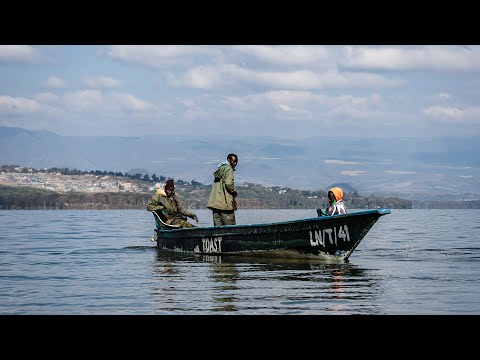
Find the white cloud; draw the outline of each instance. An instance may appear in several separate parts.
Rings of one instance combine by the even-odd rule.
[[[79,126],[88,121],[98,124],[91,131],[99,133],[115,122],[117,134],[143,133],[158,123],[158,119],[169,119],[164,124],[172,127],[172,133],[187,125],[198,134],[228,131],[217,124],[228,122],[239,124],[238,132],[247,134],[255,132],[298,137],[328,133],[343,136],[407,136],[480,135],[480,105],[477,100],[480,90],[479,46],[311,46],[307,45],[177,46],[21,46],[0,46],[0,92],[3,96],[2,114],[33,114],[28,121],[64,127],[76,121]],[[48,54],[56,60],[25,69],[25,65],[5,66],[7,60],[17,64],[32,62],[36,55]],[[355,163],[335,163],[342,160],[330,159],[332,167],[336,164],[348,169]],[[61,116],[36,116],[41,112],[49,114],[58,110]],[[43,81],[48,88],[38,91],[38,84]],[[87,86],[77,88],[78,80]],[[57,90],[68,87],[69,92]],[[462,73],[452,71],[467,70]]]
[[[44,84],[44,87],[51,88],[61,89],[62,88],[66,88],[67,86],[66,82],[62,79],[58,77],[54,76],[50,76],[46,81]]]
[[[395,174],[416,174],[416,172],[414,171],[401,171],[391,170],[387,170],[383,172],[386,172],[384,173]]]
[[[442,101],[452,100],[453,99],[453,95],[449,93],[443,92],[435,95],[434,98],[438,99]]]
[[[83,79],[83,82],[88,86],[94,88],[110,88],[117,87],[121,84],[120,83],[119,81],[113,78],[104,76],[100,76],[96,77],[87,77]]]
[[[100,114],[104,117],[113,116],[120,116],[124,115],[129,116],[133,114],[142,115],[150,115],[155,117],[162,116],[168,113],[157,108],[158,107],[135,96],[127,93],[102,94],[101,90],[90,90],[92,89],[73,92],[67,92],[60,97],[55,94],[47,92],[35,94],[32,99],[18,97],[4,96],[0,96],[0,114],[21,115],[36,113],[46,113],[50,115],[60,115],[64,116],[69,114],[86,112],[90,114],[96,112]]]
[[[29,114],[37,112],[41,110],[41,105],[37,101],[21,97],[0,96],[0,114],[12,115]]]
[[[353,177],[363,174],[361,173],[365,173],[367,171],[362,171],[356,170],[358,171],[341,171],[340,173],[343,175],[351,176]]]
[[[459,120],[463,119],[464,115],[464,111],[461,110],[455,107],[447,106],[434,106],[423,109],[423,113],[429,116],[434,118],[443,119],[447,118],[452,119]]]
[[[376,88],[395,87],[403,84],[403,80],[385,78],[384,76],[376,74],[351,72],[340,73],[336,71],[316,72],[309,70],[283,71],[258,71],[241,67],[235,64],[224,64],[226,65],[215,66],[211,65],[195,67],[188,70],[184,75],[182,80],[178,80],[170,74],[170,82],[178,85],[182,84],[191,87],[205,89],[213,89],[228,86],[238,87],[240,85],[247,86],[262,87],[266,89],[305,90],[317,90],[331,88]]]
[[[331,108],[328,112],[335,115],[349,115],[353,117],[366,117],[369,115],[368,108],[368,98],[361,98],[349,96],[342,96],[338,98],[339,102]]]
[[[100,90],[94,89],[89,89],[73,92],[68,92],[64,94],[62,98],[63,102],[63,107],[70,112],[80,112],[97,113],[103,117],[116,117],[137,115],[142,117],[147,116],[151,116],[155,118],[159,116],[164,116],[168,113],[159,109],[155,105],[143,100],[136,96],[128,93],[117,92],[109,93],[104,93]]]
[[[37,101],[41,103],[52,103],[58,101],[59,99],[58,95],[48,92],[43,92],[45,93],[41,93],[35,94],[33,98]]]
[[[228,108],[234,111],[241,112],[250,112],[254,113],[264,111],[278,111],[275,115],[280,116],[294,113],[305,119],[315,118],[324,119],[326,115],[335,117],[347,115],[354,118],[371,119],[377,118],[383,114],[381,110],[385,106],[383,100],[380,95],[374,94],[368,97],[358,97],[342,95],[338,96],[328,96],[307,91],[281,91],[281,90],[242,96],[229,96],[225,97],[222,103]]]
[[[325,47],[321,46],[305,46],[301,45],[289,46],[281,46],[247,45],[245,46],[234,46],[233,50],[250,55],[262,61],[271,65],[295,65],[293,66],[307,65],[318,66],[326,63],[331,64],[331,61],[328,61],[331,57]]]
[[[279,106],[280,110],[288,116],[292,116],[296,117],[298,116],[304,118],[311,118],[313,114],[309,111],[301,108],[295,107],[290,106],[285,104],[279,104]]]
[[[0,45],[0,63],[22,63],[31,64],[39,62],[45,59],[36,49],[31,46],[25,45]]]
[[[327,101],[328,97],[321,95],[317,95],[311,92],[307,91],[290,91],[286,90],[284,91],[280,90],[278,91],[270,91],[260,94],[253,95],[244,97],[246,102],[250,102],[251,100],[258,101],[267,101],[277,105],[280,104],[287,104],[300,106],[317,102],[323,104]]]
[[[142,64],[150,67],[159,68],[184,65],[193,63],[195,55],[210,57],[217,57],[221,55],[220,51],[209,46],[165,45],[113,45],[115,46],[103,47],[99,50],[99,54],[124,62]]]
[[[66,107],[67,108],[73,111],[90,111],[98,109],[103,103],[103,98],[102,93],[98,90],[83,90],[79,91],[73,92],[68,92],[63,95],[63,100]]]
[[[33,99],[26,98],[22,97],[0,96],[0,114],[7,115],[28,116],[40,114],[46,114],[53,117],[62,113],[63,111],[60,107],[51,105],[51,103],[57,102],[56,95],[47,93],[41,93],[35,95]],[[35,118],[34,118],[33,122],[40,126],[41,121]],[[8,119],[1,119],[4,124]],[[42,125],[48,126],[48,121]]]
[[[331,159],[333,160],[324,160],[324,163],[328,164],[343,165],[353,165],[360,164],[357,162],[347,161],[339,160],[335,160]]]
[[[154,105],[142,100],[135,96],[131,94],[125,93],[114,93],[113,96],[125,110],[129,111],[140,112],[156,111],[158,109]]]
[[[468,49],[458,46],[427,46],[395,47],[388,46],[384,47],[372,47],[357,46],[343,48],[344,57],[339,59],[339,64],[349,67],[368,69],[409,70],[413,69],[436,70],[480,70],[480,46],[474,46]]]
[[[224,85],[225,81],[222,77],[221,70],[211,66],[201,66],[189,70],[185,74],[181,83],[184,85],[195,88],[204,89],[206,90],[216,88]]]

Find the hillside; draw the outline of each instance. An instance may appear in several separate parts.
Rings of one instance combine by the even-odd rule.
[[[64,193],[21,186],[10,186],[0,185],[0,209],[6,210],[59,209],[145,209],[153,193],[147,189],[152,185],[144,182],[143,186],[146,190],[141,192],[102,192],[98,193],[70,192]],[[309,191],[275,187],[269,188],[256,184],[248,184],[238,187],[238,201],[242,209],[315,209],[327,206],[326,191]],[[388,198],[373,196],[361,196],[356,193],[346,193],[344,199],[349,208],[376,208],[380,207],[397,208],[412,208],[411,201],[392,197]],[[185,207],[192,209],[202,209],[206,208],[211,186],[200,184],[182,184],[176,183],[176,192]]]
[[[237,184],[254,183],[267,187],[276,186],[307,190],[325,190],[332,184],[347,184],[360,193],[366,195],[392,196],[412,200],[480,200],[480,143],[474,138],[426,138],[359,139],[352,137],[324,137],[314,134],[308,139],[273,138],[262,134],[256,137],[230,137],[226,139],[218,139],[214,136],[168,135],[161,134],[139,137],[91,136],[61,136],[47,131],[32,131],[19,128],[0,127],[0,164],[21,164],[35,168],[52,167],[86,170],[99,169],[124,173],[128,171],[160,175],[208,184],[217,165],[232,151],[240,157],[235,177]]]

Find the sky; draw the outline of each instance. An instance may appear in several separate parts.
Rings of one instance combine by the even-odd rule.
[[[253,45],[116,45],[112,46],[90,45],[0,45],[0,126],[19,127],[32,130],[48,130],[60,135],[101,136],[136,136],[164,134],[267,136],[299,139],[313,136],[404,137],[480,136],[480,46],[391,46]]]

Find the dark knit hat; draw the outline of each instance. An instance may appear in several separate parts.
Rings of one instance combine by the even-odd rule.
[[[174,183],[173,179],[168,179],[166,182],[165,189],[174,189]]]

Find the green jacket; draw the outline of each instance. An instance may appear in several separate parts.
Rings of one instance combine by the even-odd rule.
[[[197,216],[192,212],[182,207],[175,193],[170,198],[164,195],[157,194],[152,197],[150,202],[147,206],[147,210],[153,212],[157,212],[164,222],[165,221],[169,225],[173,220],[178,219],[187,220],[183,217],[188,217],[196,220]]]
[[[228,210],[236,210],[235,198],[237,195],[237,191],[234,184],[234,169],[229,164],[221,163],[214,174],[214,180],[208,201],[207,206],[209,209]]]

